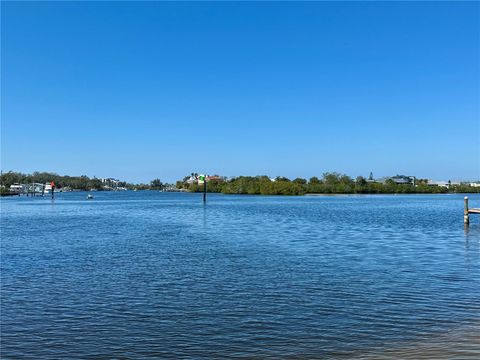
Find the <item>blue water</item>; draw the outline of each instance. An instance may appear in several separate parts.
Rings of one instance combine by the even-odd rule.
[[[47,198],[1,198],[1,357],[5,359],[25,358],[42,359],[87,358],[91,359],[190,358],[367,358],[381,355],[406,358],[480,358],[480,216],[473,216],[469,230],[463,226],[463,195],[347,196],[278,197],[210,195],[204,207],[199,194],[140,192],[95,193],[93,200],[86,200],[86,193],[59,193],[54,202]],[[471,196],[471,204],[480,207],[480,197]]]

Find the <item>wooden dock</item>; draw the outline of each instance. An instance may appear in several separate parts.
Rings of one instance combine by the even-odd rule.
[[[470,220],[469,217],[470,214],[480,214],[480,208],[469,208],[468,205],[468,198],[469,197],[465,196],[464,201],[464,224],[466,224],[468,225]]]

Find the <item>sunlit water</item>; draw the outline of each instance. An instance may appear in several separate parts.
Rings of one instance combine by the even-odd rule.
[[[468,232],[463,226],[463,195],[383,196],[334,196],[274,197],[210,195],[205,207],[199,194],[146,192],[96,193],[93,200],[86,200],[86,193],[59,194],[53,203],[49,198],[2,198],[1,206],[1,357],[6,359],[123,358],[322,358],[480,358],[480,216],[473,215]],[[471,196],[471,204],[480,205],[480,197]]]

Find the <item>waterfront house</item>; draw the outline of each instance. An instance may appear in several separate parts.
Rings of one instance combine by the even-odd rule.
[[[397,175],[390,177],[386,177],[378,179],[374,182],[382,183],[384,184],[389,180],[393,181],[395,184],[400,185],[416,185],[416,177],[414,176],[398,175]]]
[[[104,185],[104,186],[113,187],[117,187],[119,185],[120,181],[120,180],[112,178],[102,178],[101,181]]]
[[[191,184],[197,183],[198,181],[197,177],[192,175],[192,176],[189,177],[186,182],[190,185]]]
[[[415,180],[417,179],[413,176],[397,175],[391,178],[397,185],[403,184],[408,185],[415,185]]]

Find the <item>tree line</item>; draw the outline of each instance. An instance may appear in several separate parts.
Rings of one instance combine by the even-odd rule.
[[[85,175],[77,176],[60,175],[56,173],[48,172],[34,172],[31,174],[26,174],[18,172],[9,171],[0,175],[0,182],[3,190],[8,190],[12,184],[23,184],[40,183],[45,184],[53,181],[57,189],[67,189],[88,191],[91,190],[104,190],[106,184],[102,183],[101,179],[95,177],[91,178]],[[160,190],[164,189],[169,184],[164,184],[158,179],[154,179],[148,184],[134,184],[121,181],[116,184],[116,186],[131,189],[146,190],[144,189]]]
[[[335,194],[377,194],[440,193],[480,193],[480,187],[474,187],[467,184],[452,184],[447,187],[435,185],[428,185],[425,179],[417,180],[415,185],[411,184],[398,184],[389,178],[384,183],[372,181],[360,176],[354,179],[344,174],[333,172],[323,173],[321,178],[315,177],[308,179],[298,178],[291,180],[285,177],[276,177],[273,182],[268,176],[240,176],[229,180],[219,179],[208,180],[207,191],[213,193],[236,194],[269,195]],[[67,188],[74,190],[104,190],[104,183],[96,177],[91,178],[85,175],[77,176],[60,175],[49,172],[35,172],[31,174],[9,171],[0,175],[0,182],[4,191],[8,190],[11,184],[46,183],[53,181],[58,189]],[[158,178],[153,180],[148,184],[134,184],[120,181],[117,185],[128,189],[147,190],[184,190],[192,192],[203,192],[203,185],[199,185],[195,182],[189,184],[188,180],[196,176],[193,174],[185,177],[174,185],[162,182]]]
[[[85,175],[79,176],[73,176],[61,175],[49,172],[34,172],[31,174],[26,174],[19,172],[10,171],[1,174],[0,178],[2,187],[8,188],[13,184],[49,183],[53,181],[57,188],[69,188],[83,190],[88,190],[92,189],[101,190],[104,185],[100,179],[96,178],[91,178]]]
[[[275,195],[331,194],[397,194],[420,193],[430,194],[443,193],[480,193],[480,187],[474,187],[467,184],[453,184],[446,187],[435,185],[427,185],[427,180],[419,180],[415,185],[411,184],[398,184],[389,178],[385,183],[370,181],[359,175],[355,180],[344,174],[333,172],[323,173],[321,178],[313,177],[308,180],[302,178],[298,178],[291,180],[285,177],[276,177],[273,182],[268,176],[241,176],[226,181],[216,180],[209,181],[207,187],[207,192],[230,194]],[[187,183],[187,177],[182,180],[177,182],[177,188],[186,190],[192,192],[199,192],[203,191],[203,185],[199,185],[195,183]]]

